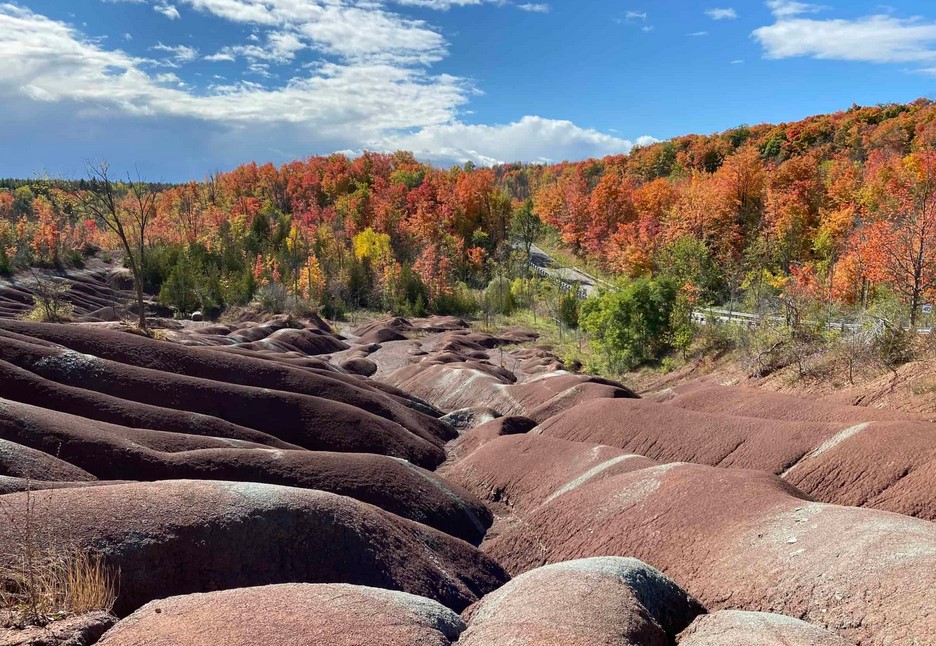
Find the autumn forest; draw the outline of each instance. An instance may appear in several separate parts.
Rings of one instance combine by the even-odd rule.
[[[334,318],[359,307],[408,315],[436,312],[464,315],[531,305],[526,256],[534,240],[589,268],[624,290],[666,279],[672,292],[670,310],[683,316],[702,305],[731,305],[751,312],[807,310],[810,303],[845,317],[877,307],[903,326],[915,326],[936,285],[936,103],[921,99],[911,104],[861,107],[781,125],[743,126],[710,136],[690,135],[631,150],[630,154],[552,165],[434,168],[406,153],[320,156],[276,166],[251,163],[183,185],[154,185],[96,166],[81,182],[53,179],[0,181],[0,272],[10,274],[31,267],[77,267],[93,254],[116,253],[138,278],[139,287],[184,317],[196,310],[212,315],[253,302],[278,310],[304,303]],[[559,294],[557,316],[567,324],[602,328],[597,304],[567,304]],[[678,325],[671,324],[668,346],[677,345]]]

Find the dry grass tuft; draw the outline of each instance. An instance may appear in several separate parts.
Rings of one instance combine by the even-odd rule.
[[[53,543],[43,530],[41,520],[35,506],[35,493],[28,491],[24,497],[25,507],[16,511],[11,504],[0,501],[0,513],[14,530],[17,538],[15,554],[4,555],[0,567],[0,622],[10,627],[43,626],[52,621],[73,615],[97,611],[110,612],[116,600],[120,573],[108,566],[100,554],[73,548],[50,547]]]

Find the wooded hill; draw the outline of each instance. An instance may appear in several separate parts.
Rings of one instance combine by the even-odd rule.
[[[346,307],[458,309],[460,284],[481,289],[496,275],[507,273],[511,232],[522,237],[538,234],[534,214],[574,253],[628,278],[651,275],[677,260],[691,265],[683,289],[710,303],[746,297],[753,303],[788,290],[848,304],[866,305],[881,286],[898,295],[911,313],[931,295],[936,279],[936,104],[922,99],[910,104],[860,107],[787,124],[743,126],[715,135],[691,135],[632,150],[630,154],[555,165],[510,164],[493,168],[457,167],[445,170],[420,163],[409,153],[319,156],[278,166],[249,163],[201,181],[168,187],[146,186],[157,198],[139,236],[145,243],[147,289],[160,290],[170,284],[181,310],[243,302],[263,288],[315,302],[339,302]],[[95,185],[39,182],[0,190],[0,271],[28,265],[78,262],[81,250],[117,246],[110,233],[82,207],[81,194]],[[127,183],[117,185],[125,215],[134,211]]]

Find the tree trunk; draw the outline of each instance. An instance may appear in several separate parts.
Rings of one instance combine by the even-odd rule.
[[[138,272],[135,277],[135,284],[138,308],[139,320],[139,327],[142,331],[147,329],[146,318],[146,314],[144,300],[144,296],[142,284],[142,280]]]

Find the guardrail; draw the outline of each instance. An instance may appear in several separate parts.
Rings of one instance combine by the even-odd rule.
[[[575,284],[568,282],[546,268],[540,266],[530,261],[529,266],[540,276],[551,280],[557,283],[561,289],[568,291],[575,289],[578,298],[582,299],[587,298],[588,294],[584,287],[579,284]]]
[[[704,324],[714,320],[737,325],[745,325],[752,328],[761,320],[767,320],[779,322],[785,322],[784,317],[773,315],[759,315],[743,312],[713,308],[701,308],[693,311],[692,318],[696,322]],[[831,321],[826,324],[827,329],[845,331],[856,331],[861,329],[861,324],[841,320],[839,321]],[[933,330],[932,326],[916,327],[916,332],[920,334],[930,334]],[[904,325],[903,329],[908,331],[912,328],[908,325]]]

